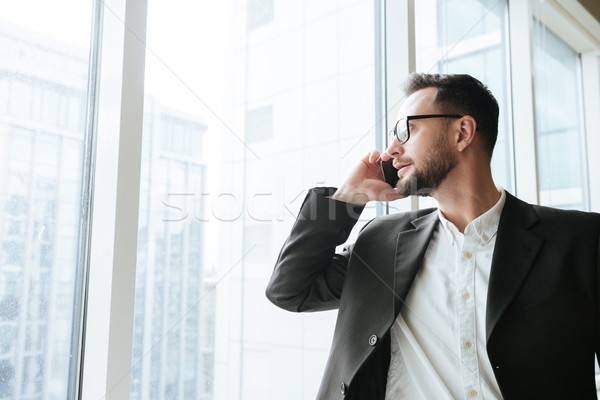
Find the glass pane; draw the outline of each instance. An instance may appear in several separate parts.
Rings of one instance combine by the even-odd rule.
[[[0,65],[0,271],[0,399],[65,399],[74,397],[79,338],[80,290],[82,266],[79,262],[79,246],[82,212],[81,199],[92,1],[45,1],[0,2],[0,47],[2,53]]]
[[[336,312],[299,315],[279,310],[265,298],[266,286],[280,249],[291,228],[307,190],[314,186],[336,186],[367,151],[375,146],[374,11],[372,1],[292,2],[268,0],[204,2],[181,0],[173,2],[149,1],[143,156],[131,399],[302,399],[315,398],[331,343]],[[374,205],[362,215],[366,221],[376,214]]]
[[[496,98],[500,108],[498,136],[492,161],[492,171],[495,182],[509,191],[513,189],[512,159],[510,130],[508,81],[506,45],[506,2],[495,0],[420,0],[415,2],[416,68],[418,72],[433,73],[465,73],[473,76],[486,84]]]
[[[534,19],[534,76],[536,127],[540,197],[540,204],[569,209],[588,209],[587,187],[584,169],[584,154],[582,147],[583,129],[580,104],[581,99],[579,73],[580,73],[579,54],[549,30],[540,22]]]

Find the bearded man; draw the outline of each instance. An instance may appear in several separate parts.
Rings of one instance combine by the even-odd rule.
[[[493,183],[490,163],[497,136],[498,104],[486,86],[471,76],[412,74],[407,81],[405,99],[389,145],[383,154],[373,150],[363,158],[339,188],[314,188],[309,191],[291,233],[281,251],[265,294],[278,307],[297,312],[339,309],[331,351],[317,399],[325,400],[390,399],[596,399],[594,356],[600,354],[600,214],[560,210],[524,203]],[[346,241],[366,202],[394,200],[414,194],[434,197],[440,207],[374,218],[362,229],[355,243],[336,254],[335,248]],[[379,164],[391,161],[399,179],[393,188],[385,181]]]

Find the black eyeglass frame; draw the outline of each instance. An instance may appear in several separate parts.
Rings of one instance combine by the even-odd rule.
[[[450,114],[428,114],[426,115],[417,115],[409,116],[399,119],[396,123],[393,130],[389,132],[394,135],[395,138],[401,145],[406,143],[410,139],[410,134],[409,121],[414,120],[433,118],[462,118],[464,115]],[[405,120],[406,126],[406,139],[403,141],[399,139],[398,132],[398,125]]]

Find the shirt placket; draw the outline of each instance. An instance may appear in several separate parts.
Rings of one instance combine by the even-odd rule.
[[[475,258],[477,248],[476,235],[466,233],[459,241],[458,252],[459,278],[459,314],[461,362],[464,392],[467,399],[482,399],[481,393],[477,357],[475,291],[475,269],[476,265]]]

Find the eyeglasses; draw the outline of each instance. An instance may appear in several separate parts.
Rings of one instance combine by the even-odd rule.
[[[389,139],[390,144],[394,138],[397,139],[400,144],[404,144],[409,140],[410,136],[409,121],[412,120],[434,118],[462,118],[462,115],[450,114],[432,114],[428,115],[421,115],[409,116],[402,118],[396,122],[394,128],[391,132],[390,130]]]

